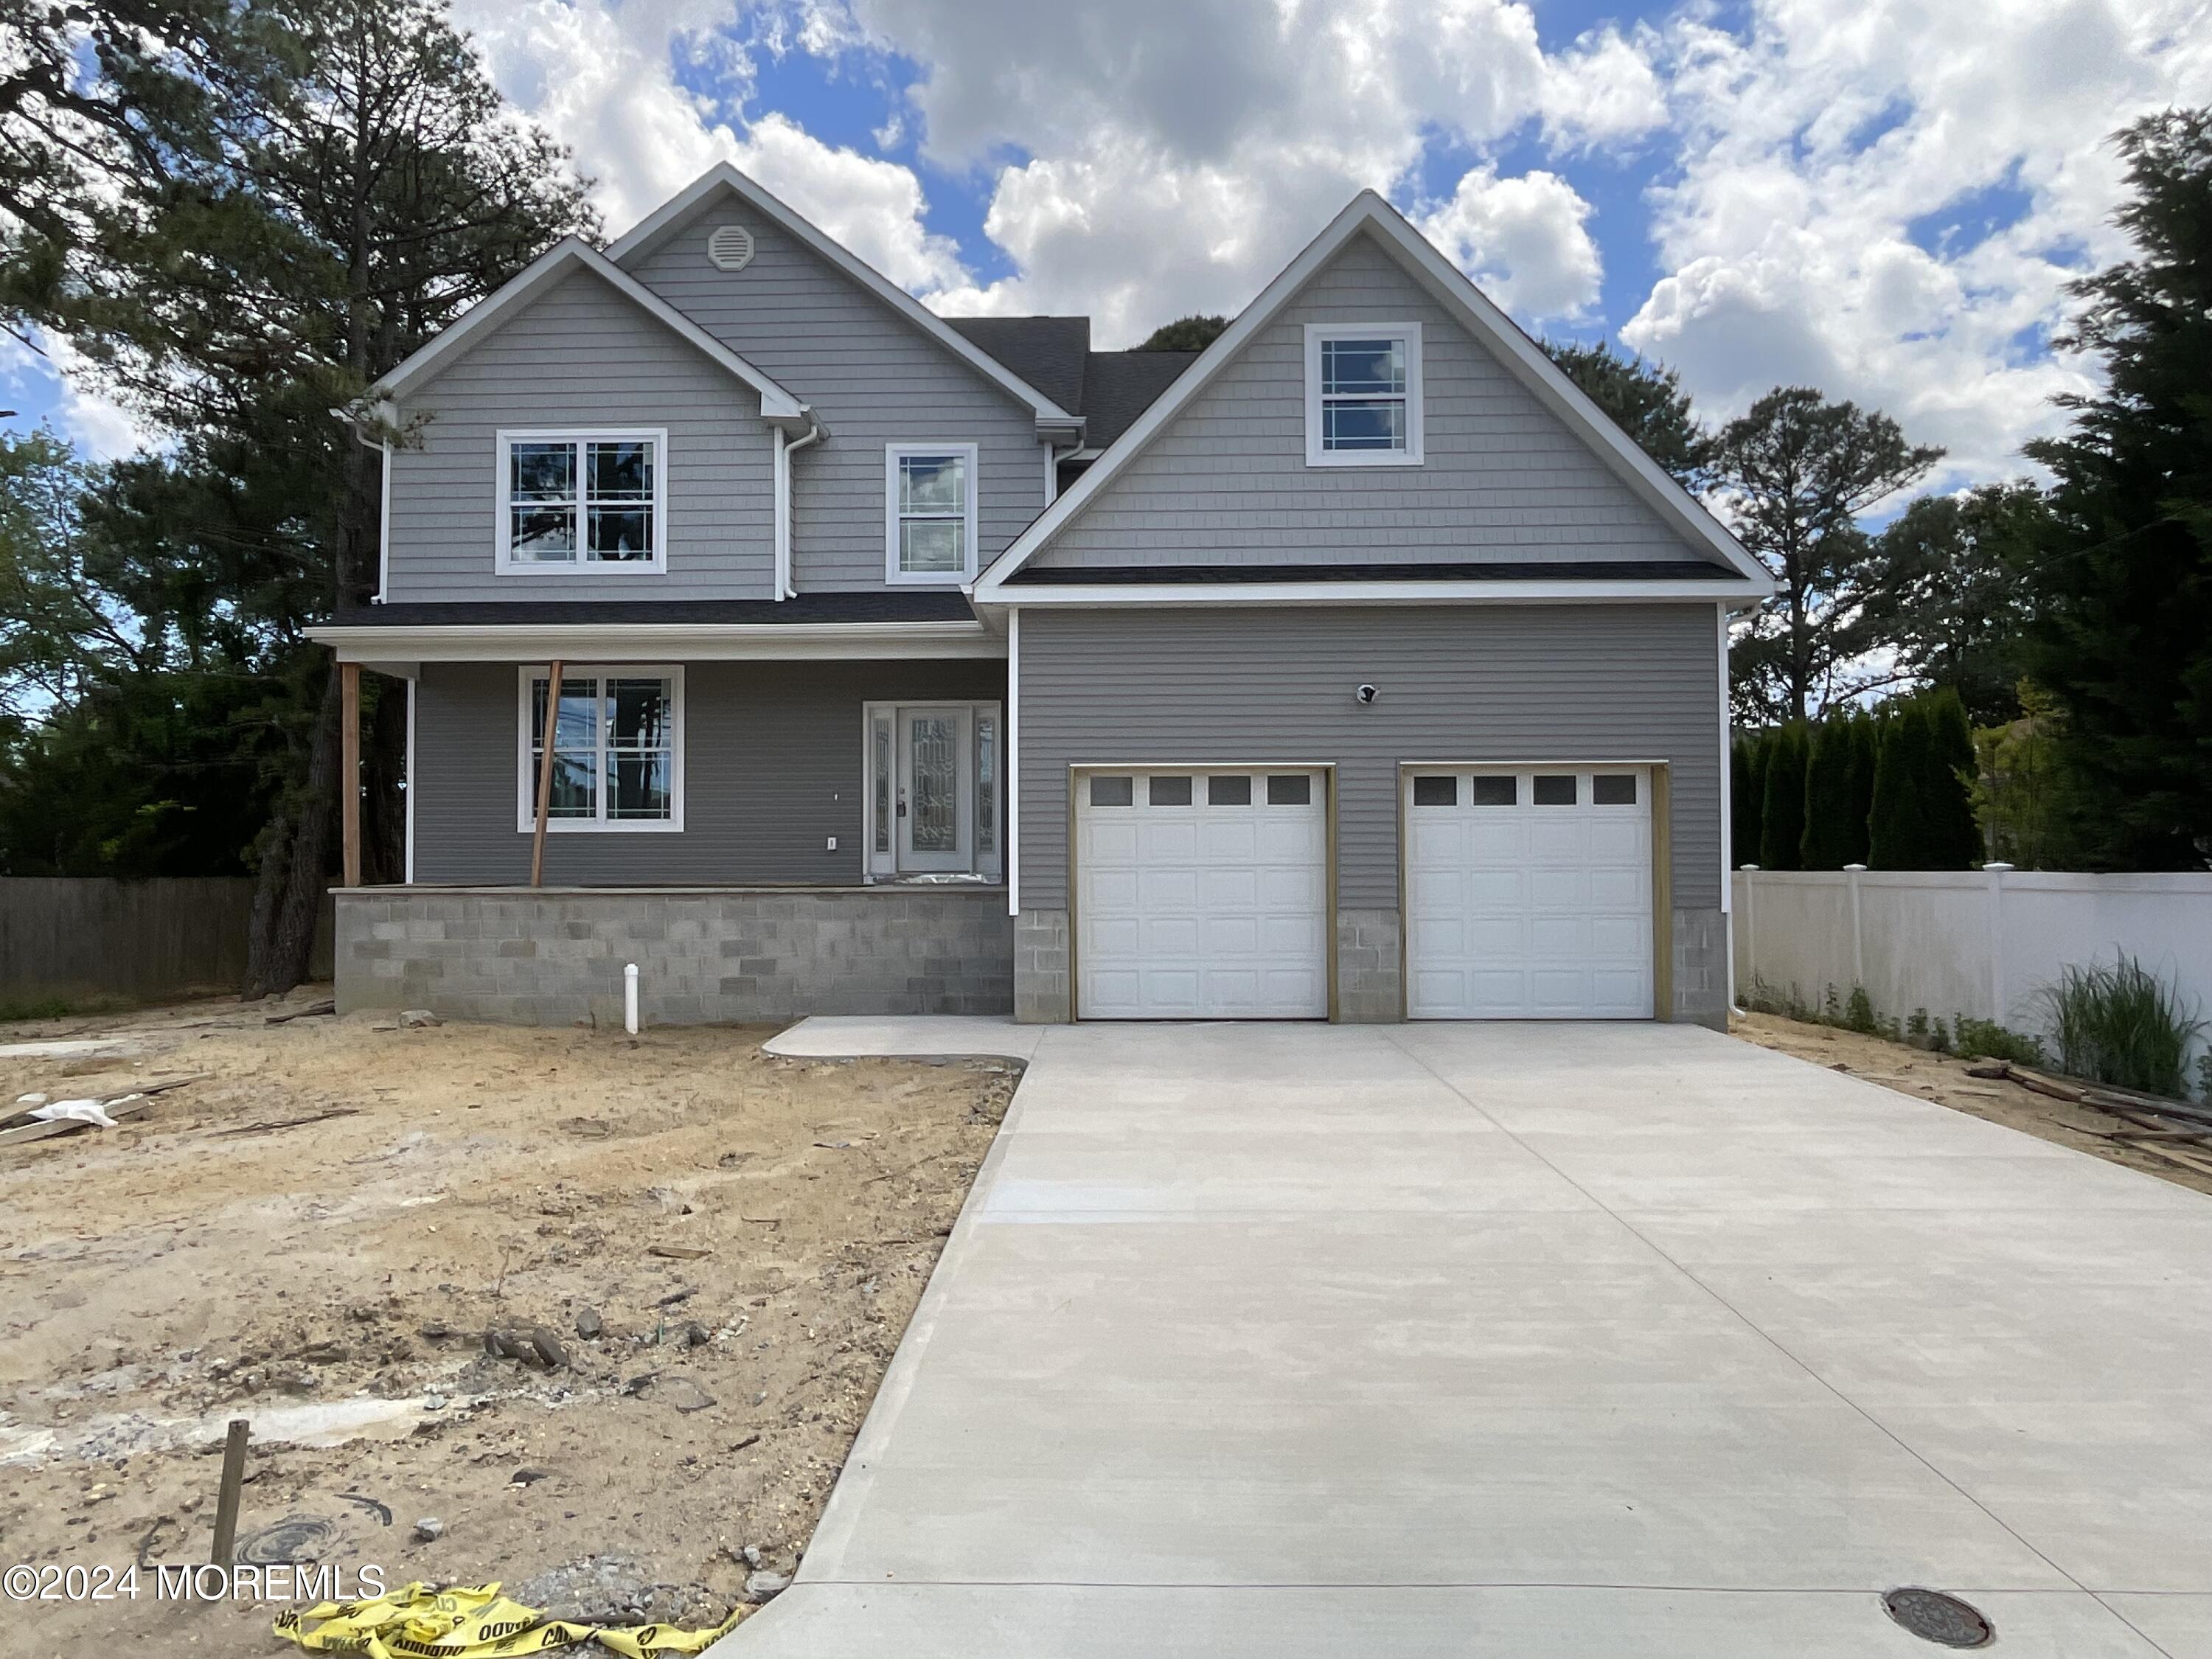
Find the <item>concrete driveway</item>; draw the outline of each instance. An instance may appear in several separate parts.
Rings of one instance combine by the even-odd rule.
[[[791,1589],[729,1640],[731,1657],[1171,1655],[1285,1659],[1356,1655],[1863,1659],[1941,1651],[1888,1621],[1879,1593],[1914,1583],[1966,1595],[2014,1656],[2212,1657],[2212,1201],[2185,1189],[1698,1028],[1646,1025],[1002,1027],[989,1022],[809,1021],[780,1041],[793,1053],[1025,1053],[1032,1063]]]

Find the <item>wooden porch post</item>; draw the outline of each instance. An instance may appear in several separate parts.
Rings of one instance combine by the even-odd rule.
[[[563,663],[557,659],[550,663],[548,702],[542,732],[543,750],[538,781],[537,808],[533,827],[531,873],[531,887],[542,887],[543,861],[547,829]]]
[[[361,667],[358,663],[348,662],[340,664],[342,878],[344,887],[354,888],[362,884],[360,727],[361,724]]]

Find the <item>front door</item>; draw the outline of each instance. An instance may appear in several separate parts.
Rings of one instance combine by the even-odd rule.
[[[901,707],[896,718],[896,777],[895,813],[898,869],[921,872],[967,871],[972,868],[973,774],[971,710],[966,706]]]

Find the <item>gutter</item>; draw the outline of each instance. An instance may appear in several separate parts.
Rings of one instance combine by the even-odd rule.
[[[809,427],[805,434],[795,440],[788,439],[780,425],[773,434],[774,489],[775,507],[773,597],[777,602],[796,597],[793,554],[793,513],[791,456],[827,438],[829,430],[808,410]]]

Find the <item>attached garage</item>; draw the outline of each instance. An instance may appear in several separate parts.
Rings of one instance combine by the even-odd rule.
[[[1328,775],[1320,768],[1088,769],[1075,773],[1075,1013],[1087,1018],[1325,1018],[1328,1011]]]
[[[1653,1016],[1656,994],[1654,842],[1654,788],[1665,775],[1649,767],[1522,766],[1407,766],[1401,777],[1407,909],[1407,1013],[1412,1018],[1646,1018]]]

